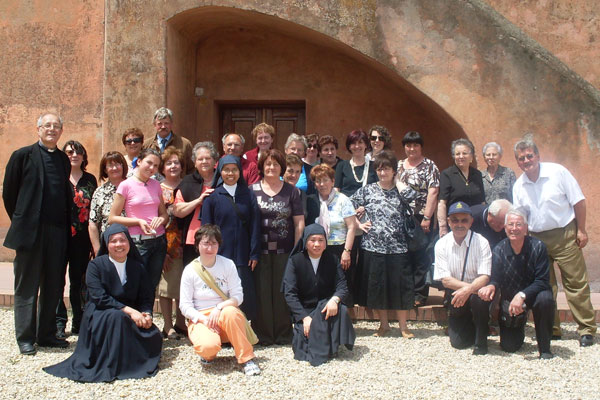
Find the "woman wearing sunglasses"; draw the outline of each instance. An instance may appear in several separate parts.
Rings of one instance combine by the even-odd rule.
[[[129,171],[132,171],[134,168],[133,162],[139,155],[141,151],[143,143],[144,137],[143,132],[138,128],[129,128],[123,133],[122,138],[122,142],[125,147],[125,157]]]
[[[374,125],[369,132],[369,138],[372,151],[368,153],[365,157],[370,160],[374,158],[374,156],[381,152],[383,150],[391,150],[392,144],[392,139],[390,134],[385,126]]]

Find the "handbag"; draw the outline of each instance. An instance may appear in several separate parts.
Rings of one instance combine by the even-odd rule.
[[[465,306],[458,308],[453,307],[451,304],[453,290],[449,289],[445,289],[445,293],[443,302],[443,306],[447,308],[449,316],[458,316],[463,315],[466,309]],[[471,232],[463,265],[460,281],[463,281],[466,269],[466,264],[467,264],[470,247],[474,232]]]
[[[499,320],[502,326],[509,328],[519,328],[525,325],[527,321],[528,315],[528,310],[525,303],[522,307],[524,311],[520,314],[516,315],[510,315],[509,311],[510,301],[508,300],[501,300],[501,311]]]
[[[197,259],[192,262],[196,272],[204,282],[224,300],[228,300],[229,299],[221,289],[217,285],[213,277]],[[257,336],[253,330],[245,314],[240,310],[244,316],[245,322],[245,328],[246,336],[249,342],[253,345],[257,344],[259,340]]]
[[[414,214],[410,206],[406,202],[405,200],[401,198],[402,205],[405,209],[404,217],[403,221],[404,225],[404,229],[407,235],[408,239],[408,250],[412,252],[417,251],[424,248],[428,245],[429,241],[427,236],[420,226],[420,223]]]

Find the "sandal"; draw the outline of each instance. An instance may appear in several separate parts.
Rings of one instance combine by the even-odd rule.
[[[415,337],[415,336],[410,330],[406,329],[402,330],[401,329],[401,334],[403,338],[408,339],[414,339]]]
[[[162,333],[163,338],[168,339],[180,340],[181,337],[179,335],[175,330],[175,329],[172,328],[169,332],[167,332],[163,330]]]
[[[380,328],[372,335],[375,337],[384,337],[388,335],[391,330],[390,328],[384,329]]]

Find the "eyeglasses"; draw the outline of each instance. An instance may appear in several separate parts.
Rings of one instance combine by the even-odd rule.
[[[62,129],[62,125],[61,124],[57,124],[47,123],[39,127],[42,128],[46,130],[56,129],[58,130]]]
[[[200,245],[205,248],[216,247],[219,245],[217,241],[202,241],[201,240]]]
[[[74,149],[69,149],[64,152],[69,156],[78,155],[84,155],[84,152],[82,151],[78,151]]]
[[[465,224],[469,223],[470,219],[468,218],[460,218],[462,219],[456,218],[451,218],[453,217],[449,218],[450,222],[452,222],[454,224],[460,223]]]
[[[531,160],[535,157],[535,154],[531,153],[521,156],[516,159],[520,162],[524,162],[526,160],[524,159]]]
[[[525,225],[520,222],[516,222],[518,223],[509,223],[505,225],[509,228],[521,228]]]
[[[319,145],[315,144],[308,144],[307,148],[310,149],[316,149],[318,148],[317,146]]]
[[[134,138],[126,139],[125,142],[127,144],[142,143],[142,138],[138,137]]]
[[[371,141],[384,141],[384,137],[382,136],[375,135],[371,135],[370,138]]]

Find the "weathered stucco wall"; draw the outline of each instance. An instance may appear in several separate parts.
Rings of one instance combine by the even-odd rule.
[[[172,104],[178,111],[174,130],[201,132],[200,111],[189,86],[197,77],[197,51],[203,46],[227,56],[232,46],[217,47],[209,40],[210,32],[229,32],[245,20],[256,35],[269,31],[278,51],[286,44],[297,46],[305,54],[328,54],[331,65],[356,63],[356,70],[344,64],[345,72],[364,71],[363,76],[379,76],[373,83],[379,88],[389,82],[386,96],[402,94],[390,102],[396,107],[403,105],[402,95],[418,104],[421,112],[414,120],[430,115],[438,119],[429,126],[452,126],[473,140],[477,148],[492,139],[506,146],[505,164],[516,168],[509,147],[526,132],[532,132],[540,144],[543,159],[564,163],[580,182],[588,199],[588,225],[591,241],[585,251],[595,279],[600,278],[600,269],[593,266],[600,257],[598,203],[600,188],[590,171],[599,169],[600,99],[598,91],[488,5],[493,5],[527,31],[522,9],[537,13],[538,36],[531,34],[590,82],[597,79],[592,39],[598,35],[592,2],[567,2],[574,8],[562,7],[555,1],[525,2],[466,0],[431,2],[412,0],[346,1],[332,0],[220,0],[127,1],[106,0],[104,9],[100,2],[50,1],[19,2],[10,0],[0,5],[0,48],[4,56],[0,62],[0,73],[11,78],[0,85],[0,133],[8,147],[0,155],[4,165],[11,150],[31,142],[34,121],[40,111],[56,108],[66,118],[65,140],[76,134],[91,150],[97,162],[101,135],[103,151],[122,148],[119,139],[124,129],[135,125],[150,135],[152,113],[160,106]],[[541,16],[547,9],[551,20],[573,10],[572,26],[581,26],[582,35],[564,35],[565,41],[555,40],[564,30],[553,31]],[[308,119],[309,130],[321,130],[310,118],[325,118],[317,112],[335,86],[327,81],[323,98],[306,89]],[[365,88],[356,106],[347,105],[353,114],[353,124],[360,119],[360,106],[366,110],[375,105]],[[403,129],[407,120],[397,123],[389,109],[373,114]],[[588,69],[572,42],[589,49]],[[449,154],[439,154],[439,165],[449,164]],[[346,78],[347,86],[367,84]],[[204,59],[207,72],[218,67]],[[216,114],[207,113],[214,131]],[[211,14],[211,19],[201,19],[201,13]],[[307,68],[306,64],[296,65],[299,72]],[[367,121],[359,126],[366,127],[376,121]],[[449,132],[436,132],[443,139]],[[331,119],[342,119],[337,115],[327,115]],[[183,78],[170,79],[175,73]]]
[[[600,57],[600,2],[591,0],[529,0],[525,1],[505,0],[485,0],[505,17],[538,42],[585,79],[600,90],[600,65],[597,61]]]
[[[104,45],[104,2],[65,0],[59,1],[41,0],[31,1],[7,0],[0,3],[0,74],[0,139],[3,145],[0,155],[0,174],[3,178],[5,164],[14,150],[37,141],[36,121],[40,114],[46,111],[58,112],[65,120],[63,135],[59,145],[70,139],[79,140],[88,149],[92,166],[97,165],[101,150],[102,126],[102,94]],[[0,213],[0,226],[8,226],[8,218],[2,206]]]

